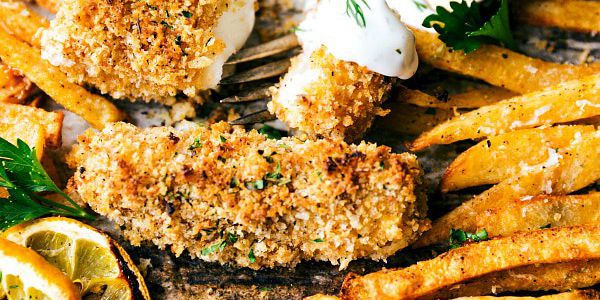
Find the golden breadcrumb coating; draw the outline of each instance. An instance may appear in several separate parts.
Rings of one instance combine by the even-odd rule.
[[[221,122],[206,128],[189,123],[180,130],[168,127],[142,129],[123,123],[111,124],[101,132],[89,130],[79,138],[79,143],[68,156],[68,164],[77,170],[69,185],[70,192],[98,212],[124,227],[124,235],[134,246],[148,240],[162,248],[169,248],[178,255],[187,249],[192,257],[258,269],[262,267],[293,266],[303,260],[325,260],[345,267],[351,260],[363,257],[383,259],[412,243],[428,226],[425,197],[420,188],[422,172],[413,154],[391,154],[389,148],[372,144],[349,145],[331,140],[301,141],[296,138],[285,138],[278,141],[269,139],[255,131],[248,132]]]
[[[291,68],[282,80],[279,87],[273,91],[273,99],[269,104],[269,110],[289,126],[300,130],[314,137],[322,137],[341,138],[347,141],[354,141],[359,139],[371,125],[375,117],[384,115],[388,112],[380,107],[391,88],[391,79],[371,71],[364,67],[352,62],[348,62],[337,59],[323,46],[311,54],[303,54],[293,59]],[[301,79],[305,75],[309,80]]]
[[[142,99],[146,101],[155,100],[172,103],[176,95],[182,92],[191,97],[196,95],[198,89],[205,89],[204,82],[208,80],[205,70],[211,66],[214,56],[223,51],[225,45],[222,40],[215,37],[214,29],[220,16],[229,8],[243,5],[244,1],[234,0],[208,0],[198,1],[178,0],[170,1],[148,0],[63,0],[60,10],[48,29],[42,32],[42,56],[68,75],[69,79],[79,84],[88,84],[115,98]]]

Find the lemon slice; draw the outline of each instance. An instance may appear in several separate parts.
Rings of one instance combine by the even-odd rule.
[[[18,225],[9,229],[2,234],[3,237],[20,245],[31,248],[45,258],[48,262],[62,270],[75,283],[81,287],[81,294],[84,299],[150,299],[146,286],[141,275],[125,251],[113,240],[108,236],[92,227],[72,219],[57,217],[50,217],[36,220]]]
[[[64,275],[60,270],[46,261],[42,256],[31,250],[4,239],[0,238],[0,300],[5,298],[10,300],[17,299],[80,299],[79,291],[69,278]]]

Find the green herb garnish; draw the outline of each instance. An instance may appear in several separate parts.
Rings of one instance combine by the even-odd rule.
[[[516,49],[516,44],[510,29],[508,2],[507,0],[485,0],[482,2],[472,2],[470,7],[468,3],[463,0],[460,2],[451,2],[450,5],[452,12],[441,6],[436,7],[436,13],[429,16],[423,21],[423,27],[433,28],[440,34],[439,38],[447,45],[456,50],[463,50],[466,54],[476,50],[483,44],[498,44],[512,49]]]
[[[362,2],[369,10],[371,8],[370,7],[366,1],[367,0],[346,0],[346,14],[354,18],[357,24],[361,27],[366,27],[366,21],[365,19],[363,10],[360,3],[358,2]]]
[[[220,142],[224,143],[228,140],[223,136],[221,135],[219,136]]]
[[[182,15],[186,18],[191,18],[193,14],[191,12],[187,11],[182,11]]]
[[[313,242],[317,243],[321,243],[325,241],[324,240],[320,238],[316,238],[318,239],[314,239]]]
[[[206,256],[204,255],[208,255],[217,251],[222,252],[226,246],[231,245],[232,245],[236,242],[237,242],[238,238],[236,235],[229,232],[227,232],[227,235],[222,241],[205,248],[201,250],[201,255]]]
[[[248,255],[248,256],[250,263],[256,263],[257,260],[256,259],[255,255],[252,248],[251,250],[250,248]]]
[[[202,147],[202,140],[201,142],[200,138],[195,138],[193,143],[192,143],[188,149],[191,151],[198,149]]]
[[[46,172],[37,158],[35,148],[31,149],[25,142],[19,139],[16,146],[0,137],[0,186],[8,191],[9,197],[0,201],[0,231],[18,224],[47,215],[57,215],[94,220],[94,218],[76,203],[53,182]],[[68,201],[70,205],[58,203],[39,195],[42,192],[53,192],[58,194]]]
[[[170,29],[173,29],[174,27],[165,21],[164,20],[160,22],[162,25]]]
[[[413,2],[419,10],[423,12],[424,11],[428,8],[428,6],[420,1],[418,0],[413,0]]]
[[[449,249],[455,249],[460,247],[464,244],[468,242],[477,242],[484,241],[488,239],[488,234],[485,228],[475,233],[471,233],[458,229],[451,229],[450,234],[449,245]]]
[[[263,125],[263,127],[258,130],[259,133],[264,135],[268,138],[271,139],[278,140],[282,138],[281,132],[278,130],[268,125]]]

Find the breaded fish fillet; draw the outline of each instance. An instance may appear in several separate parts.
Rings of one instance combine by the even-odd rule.
[[[351,145],[329,140],[301,141],[296,138],[285,138],[278,141],[269,139],[255,131],[247,132],[220,122],[207,129],[190,123],[180,130],[168,127],[142,129],[123,123],[116,123],[99,132],[89,130],[79,138],[79,142],[68,156],[68,164],[77,170],[69,185],[70,192],[79,197],[95,211],[113,220],[124,228],[124,235],[134,246],[148,240],[162,248],[169,248],[178,255],[187,250],[194,257],[258,269],[262,267],[293,266],[303,260],[327,260],[344,268],[351,260],[364,257],[383,259],[412,243],[429,225],[426,215],[426,200],[420,188],[422,173],[414,154],[391,154],[389,148],[372,144]]]
[[[292,65],[280,83],[278,88],[273,91],[273,99],[269,104],[269,111],[291,127],[306,133],[311,136],[341,138],[347,141],[354,141],[359,139],[371,125],[376,116],[382,116],[388,113],[381,106],[391,88],[391,79],[370,70],[353,62],[349,62],[337,59],[323,46],[311,53],[303,53],[292,60]]]
[[[199,90],[214,88],[221,79],[223,65],[230,55],[241,48],[251,32],[254,22],[254,0],[176,0],[170,1],[148,0],[62,0],[60,10],[48,29],[44,30],[41,37],[42,57],[65,72],[73,82],[90,85],[115,98],[127,98],[133,100],[157,100],[170,105],[179,93],[190,97],[196,96]]]

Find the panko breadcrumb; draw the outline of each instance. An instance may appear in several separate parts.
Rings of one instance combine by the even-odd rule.
[[[55,19],[51,21],[50,28],[41,32],[42,57],[65,72],[71,81],[81,84],[87,84],[114,98],[142,99],[146,101],[157,100],[170,104],[175,101],[175,96],[182,93],[189,97],[195,96],[199,90],[213,88],[219,82],[222,72],[222,63],[243,44],[251,31],[254,20],[254,0],[205,0],[201,1],[115,0],[64,0]]]
[[[413,154],[393,154],[388,147],[364,143],[353,145],[331,140],[304,141],[294,138],[271,140],[254,130],[248,132],[221,122],[206,128],[188,122],[182,128],[158,127],[143,129],[124,123],[109,125],[101,132],[90,130],[83,134],[67,159],[76,172],[69,184],[69,191],[96,211],[114,221],[123,228],[124,235],[134,246],[148,240],[179,255],[186,249],[192,257],[258,269],[262,267],[293,266],[303,260],[324,260],[345,267],[352,260],[360,258],[384,259],[413,242],[431,224],[426,218],[426,200],[421,188],[422,171]]]
[[[380,107],[391,88],[391,79],[371,71],[353,62],[344,61],[337,59],[324,46],[311,53],[304,53],[293,59],[291,68],[282,80],[278,88],[273,90],[273,99],[269,104],[269,111],[291,127],[306,133],[310,136],[319,137],[341,138],[347,141],[354,141],[359,139],[371,125],[375,117],[384,115],[388,112]]]

